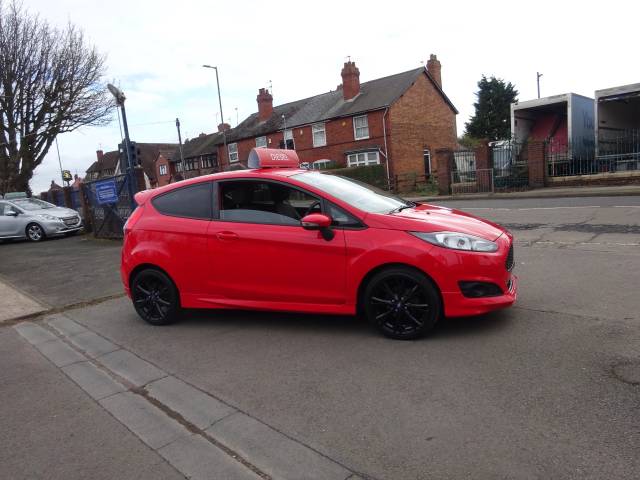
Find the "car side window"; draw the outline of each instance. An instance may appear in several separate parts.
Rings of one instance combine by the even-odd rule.
[[[5,212],[5,208],[6,204],[2,202],[0,202],[0,216],[4,216],[6,214]]]
[[[271,182],[249,180],[251,181],[224,181],[219,183],[220,193],[220,219],[228,221],[282,225],[299,226],[301,218],[312,211],[321,211],[320,203],[318,198],[302,191],[279,183]]]
[[[161,214],[179,217],[197,219],[211,219],[212,213],[212,182],[204,182],[198,184],[180,188],[171,191],[165,194],[160,195],[152,200],[152,204]]]

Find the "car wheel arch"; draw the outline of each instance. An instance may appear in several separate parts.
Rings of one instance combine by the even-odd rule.
[[[390,263],[380,264],[368,271],[359,282],[356,299],[356,311],[358,315],[362,315],[363,301],[362,303],[364,293],[369,282],[376,274],[386,269],[399,268],[404,268],[412,270],[422,275],[430,281],[438,294],[444,312],[444,299],[440,288],[433,278],[425,271],[410,264],[399,262],[392,262]]]
[[[176,289],[178,293],[178,297],[180,297],[180,290],[174,279],[171,274],[164,269],[155,264],[147,263],[142,263],[133,268],[129,275],[129,286],[130,288],[136,276],[141,272],[148,269],[155,270],[161,272],[166,275],[173,284]]]

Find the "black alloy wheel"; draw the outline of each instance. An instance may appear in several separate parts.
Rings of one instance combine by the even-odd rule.
[[[33,242],[37,242],[42,241],[45,237],[44,231],[40,225],[36,223],[29,223],[26,228],[26,235],[28,240]]]
[[[406,340],[414,339],[424,335],[435,325],[441,314],[441,304],[439,295],[432,283],[426,276],[410,268],[392,267],[375,274],[368,283],[363,296],[364,310],[368,319],[381,333],[390,338]]]
[[[174,322],[177,318],[180,309],[178,292],[175,286],[169,277],[161,271],[153,269],[145,269],[138,273],[133,280],[131,287],[131,291],[134,307],[142,319],[153,325],[166,325]]]

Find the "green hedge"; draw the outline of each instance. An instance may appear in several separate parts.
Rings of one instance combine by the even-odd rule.
[[[338,175],[354,179],[383,189],[387,189],[387,179],[385,166],[380,164],[381,165],[374,165],[358,167],[342,168],[323,170],[323,173],[334,175]]]

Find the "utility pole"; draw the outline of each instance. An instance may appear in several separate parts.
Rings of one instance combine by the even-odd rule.
[[[59,164],[60,171],[61,177],[64,186],[64,184],[65,180],[61,160],[58,143],[57,136],[56,136],[55,140],[57,153]]]
[[[184,166],[183,150],[182,145],[181,135],[180,124],[179,118],[176,118],[176,125],[179,142],[179,148],[181,165]]]
[[[543,75],[542,73],[538,72],[537,73],[537,92],[538,100],[540,97],[540,79]]]

